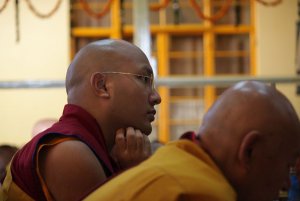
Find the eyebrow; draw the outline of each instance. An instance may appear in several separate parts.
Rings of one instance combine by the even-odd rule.
[[[146,74],[151,75],[153,75],[153,71],[151,67],[152,66],[148,66],[148,64],[146,67],[145,65],[141,71],[142,72],[146,72]]]
[[[146,66],[148,67],[144,68],[148,74],[153,75],[153,71],[151,66]]]

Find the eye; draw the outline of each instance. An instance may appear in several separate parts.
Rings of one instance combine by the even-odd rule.
[[[146,76],[138,75],[140,76],[137,76],[139,80],[140,80],[145,84],[149,84],[150,82],[150,77]]]

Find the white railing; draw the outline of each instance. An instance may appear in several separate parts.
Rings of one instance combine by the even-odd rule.
[[[174,76],[170,77],[160,77],[155,80],[155,86],[166,86],[171,88],[174,87],[201,87],[210,85],[213,86],[228,86],[240,81],[253,80],[259,81],[267,83],[276,84],[286,84],[291,83],[300,84],[300,76],[281,77],[251,76],[214,76],[210,77],[196,76]],[[21,81],[0,81],[0,89],[15,89],[36,88],[58,88],[65,87],[65,80],[23,80]]]

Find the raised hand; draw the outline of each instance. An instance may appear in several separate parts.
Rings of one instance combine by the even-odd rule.
[[[131,127],[129,127],[125,130],[126,129],[118,129],[116,133],[115,140],[115,144],[112,151],[112,156],[120,166],[122,169],[126,169],[135,165],[139,163],[148,158],[151,154],[151,148],[149,138],[139,130]]]

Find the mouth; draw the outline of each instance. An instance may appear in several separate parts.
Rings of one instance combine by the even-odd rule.
[[[151,110],[147,112],[147,116],[150,122],[154,121],[155,119],[156,110],[152,109],[154,110]]]

